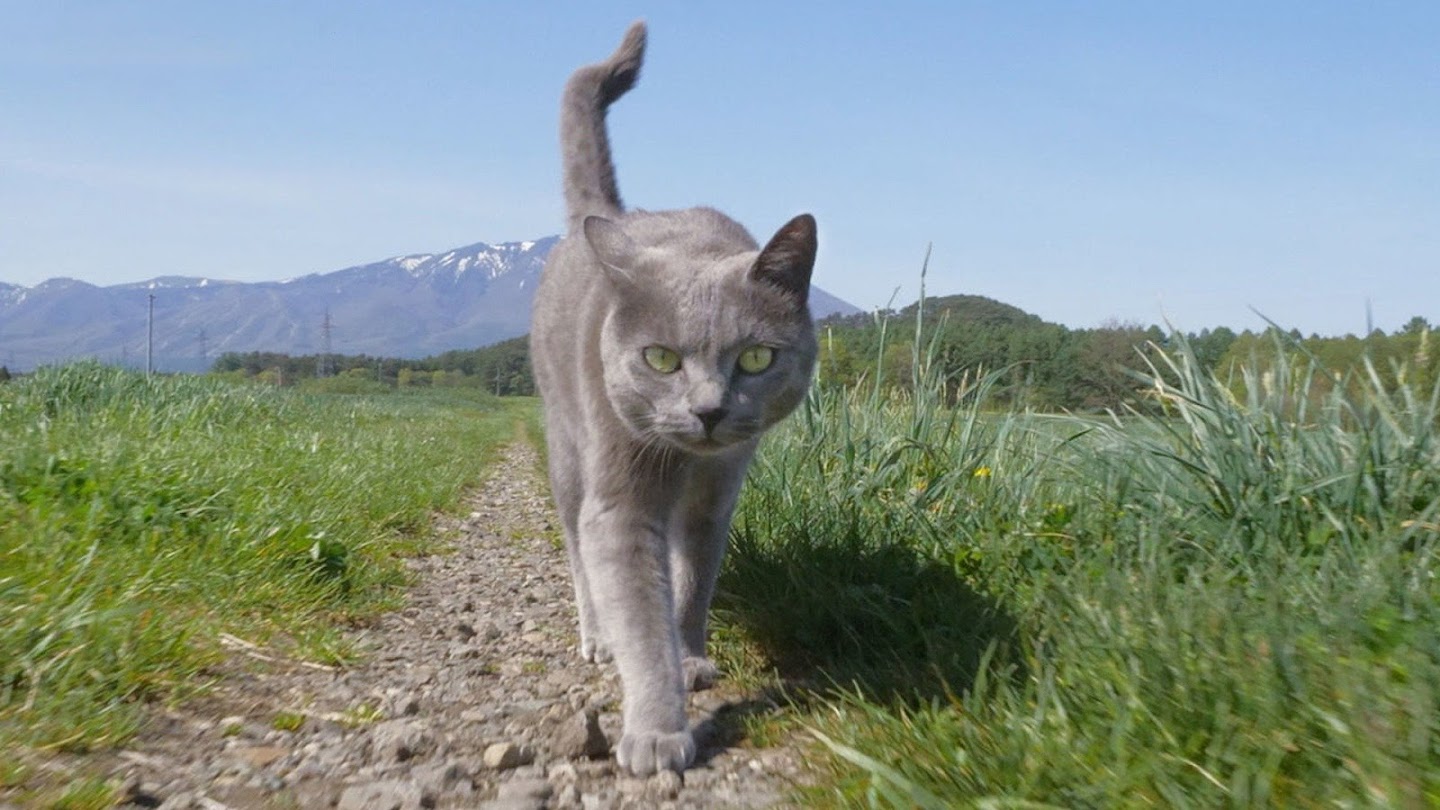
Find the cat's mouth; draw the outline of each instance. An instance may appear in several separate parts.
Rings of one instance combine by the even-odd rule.
[[[704,453],[721,451],[731,445],[711,435],[703,434],[698,436],[685,435],[674,437],[684,449],[694,452]]]
[[[670,441],[681,449],[689,452],[703,455],[719,453],[729,449],[740,443],[740,437],[727,433],[721,437],[711,433],[705,433],[687,434],[671,434]]]

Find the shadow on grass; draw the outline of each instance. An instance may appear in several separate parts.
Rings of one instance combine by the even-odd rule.
[[[999,652],[988,658],[990,667],[1009,667],[1008,678],[1024,676],[1014,670],[1018,657],[1006,654],[1017,638],[1017,623],[999,605],[967,584],[950,564],[927,558],[911,548],[858,538],[821,541],[806,537],[763,543],[737,532],[718,586],[714,612],[722,625],[740,634],[780,676],[790,700],[803,703],[842,691],[883,705],[940,699],[967,691],[993,647]]]

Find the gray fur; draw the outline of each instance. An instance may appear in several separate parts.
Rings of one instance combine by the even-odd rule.
[[[563,525],[580,618],[581,655],[597,662],[613,657],[622,679],[624,731],[616,752],[621,767],[636,774],[685,769],[696,751],[685,713],[685,689],[706,687],[718,674],[705,655],[707,614],[740,486],[761,434],[800,404],[810,384],[817,349],[807,301],[816,243],[814,219],[805,214],[790,220],[762,250],[741,225],[708,207],[664,212],[624,211],[615,181],[604,113],[637,79],[645,43],[644,23],[635,23],[609,60],[577,70],[565,88],[560,122],[569,233],[548,259],[535,299],[531,343],[535,375],[544,404],[552,490]],[[646,347],[664,347],[679,355],[679,369],[663,374],[646,362]],[[756,374],[738,367],[742,353],[761,345],[773,352],[771,365]]]

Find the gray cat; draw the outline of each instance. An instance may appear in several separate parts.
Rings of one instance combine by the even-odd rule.
[[[535,299],[531,343],[535,376],[544,404],[551,484],[565,534],[580,619],[580,654],[590,661],[615,660],[622,681],[624,731],[615,753],[621,768],[638,775],[688,767],[696,747],[687,725],[685,691],[710,686],[718,672],[705,655],[708,610],[742,479],[762,433],[797,407],[810,385],[817,348],[807,301],[816,248],[815,220],[800,214],[782,227],[762,250],[741,225],[709,207],[657,212],[624,211],[615,180],[605,123],[606,109],[635,84],[643,58],[646,28],[637,21],[608,60],[576,70],[563,92],[561,128],[568,235],[548,258]]]

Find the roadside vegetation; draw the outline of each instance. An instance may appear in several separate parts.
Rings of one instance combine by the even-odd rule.
[[[154,377],[90,363],[44,369],[0,385],[0,763],[0,788],[25,782],[26,763],[48,750],[83,751],[117,745],[133,733],[143,704],[182,698],[205,686],[226,634],[320,663],[342,662],[356,653],[344,643],[339,624],[390,605],[404,579],[398,556],[429,545],[432,514],[456,506],[462,488],[477,482],[495,447],[513,437],[534,404],[457,391],[445,397],[316,395],[192,376]]]
[[[947,374],[936,347],[909,350],[909,386],[875,385],[884,368],[850,386],[818,386],[802,412],[767,440],[742,498],[717,607],[727,664],[761,682],[777,682],[792,701],[788,718],[821,739],[831,782],[807,795],[817,805],[905,807],[1440,807],[1440,442],[1436,386],[1402,363],[1331,372],[1300,344],[1280,335],[1217,378],[1182,337],[1135,355],[1134,408],[1084,416],[1027,412],[1003,395],[1011,368],[977,377]]]
[[[866,363],[852,359],[853,378],[824,375],[801,410],[766,440],[742,497],[715,608],[716,657],[732,678],[773,689],[786,709],[751,719],[750,744],[796,729],[814,737],[823,779],[803,800],[833,807],[1440,807],[1440,395],[1427,325],[1331,356],[1293,335],[1235,336],[1223,351],[1170,334],[1131,351],[1114,407],[1045,412],[1023,363],[960,366],[944,310],[916,307],[914,323],[876,321]],[[36,755],[111,747],[130,736],[145,704],[186,698],[214,676],[224,633],[326,664],[351,659],[340,626],[392,604],[403,579],[397,557],[426,545],[430,516],[479,479],[493,448],[521,433],[540,435],[534,399],[495,399],[457,375],[389,381],[362,362],[322,379],[268,379],[242,365],[205,377],[155,377],[89,364],[44,369],[0,384],[0,788],[25,783]]]

